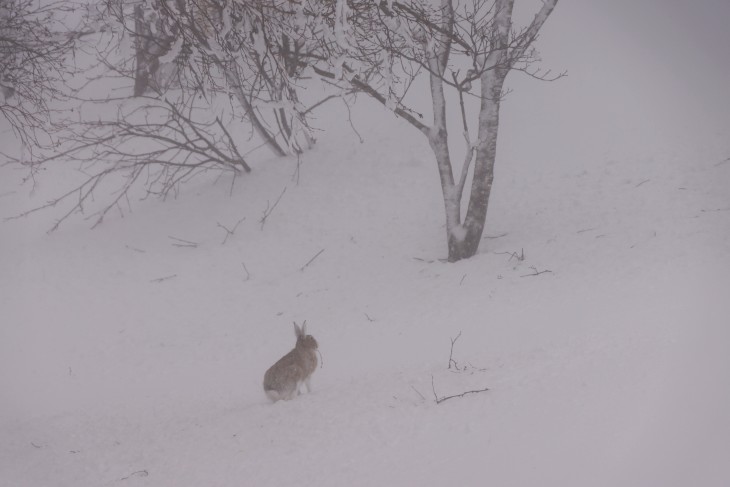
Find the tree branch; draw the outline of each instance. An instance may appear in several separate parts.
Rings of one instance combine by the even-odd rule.
[[[436,392],[435,388],[433,374],[431,377],[432,389],[434,397],[436,404],[440,404],[445,401],[450,399],[455,398],[463,397],[469,394],[471,394],[489,391],[489,388],[485,388],[476,390],[471,390],[463,392],[464,393],[454,395],[439,397]]]

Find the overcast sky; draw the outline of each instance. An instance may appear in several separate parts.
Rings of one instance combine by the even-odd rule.
[[[504,142],[527,131],[531,134],[533,148],[525,147],[524,140],[511,141],[518,157],[533,157],[538,149],[541,154],[553,151],[556,159],[564,157],[564,147],[556,147],[555,140],[584,152],[586,157],[602,156],[606,158],[649,157],[685,150],[688,157],[707,147],[730,128],[730,0],[560,0],[555,11],[544,27],[537,45],[543,59],[543,67],[568,72],[568,77],[553,83],[540,83],[518,73],[511,74],[507,83],[516,90],[503,106],[506,122],[520,125],[508,127],[502,133]],[[528,9],[530,17],[540,5],[540,0],[527,0],[519,5],[523,20]]]

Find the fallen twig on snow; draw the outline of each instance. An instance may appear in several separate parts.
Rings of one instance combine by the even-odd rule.
[[[300,268],[300,271],[303,272],[307,266],[308,266],[321,254],[326,250],[323,248],[316,254],[305,264]]]
[[[457,362],[452,358],[453,356],[453,351],[454,345],[456,342],[460,337],[462,332],[460,331],[455,338],[450,338],[451,342],[451,345],[448,365],[447,369],[451,369],[453,363],[455,369],[457,370],[461,370],[459,367]]]
[[[286,185],[276,200],[273,205],[270,205],[269,201],[267,201],[267,206],[263,213],[262,217],[259,221],[261,226],[261,230],[263,230],[265,224],[267,219],[279,203],[287,189]]]
[[[536,267],[531,265],[530,270],[531,268],[534,272],[532,274],[528,274],[520,276],[520,277],[524,277],[537,276],[541,274],[548,273],[552,273],[552,271],[550,270],[546,270],[538,271]]]
[[[521,262],[525,260],[524,249],[522,247],[520,255],[515,252],[493,252],[497,255],[502,255],[506,254],[510,255],[508,262],[513,258]]]
[[[432,389],[434,397],[436,404],[439,404],[449,399],[463,397],[469,394],[484,392],[490,390],[487,388],[475,390],[471,390],[463,392],[464,393],[448,396],[439,397],[436,392],[435,388],[433,375],[431,376],[432,382]]]
[[[195,242],[190,241],[173,236],[168,236],[168,238],[177,241],[170,244],[177,247],[186,247],[197,248],[199,244]]]
[[[241,262],[241,264],[243,268],[246,273],[246,279],[244,280],[248,281],[251,277],[251,276],[244,262]]]
[[[224,245],[227,241],[227,240],[230,236],[234,235],[238,227],[246,218],[247,217],[243,217],[234,225],[233,229],[230,229],[223,225],[219,222],[217,222],[217,226],[221,228],[226,231],[226,233],[225,237],[221,243],[221,245]]]
[[[421,399],[425,401],[425,397],[412,385],[409,386],[421,397]]]
[[[129,476],[121,478],[120,481],[123,481],[128,479],[132,477],[147,477],[149,474],[147,470],[142,470],[131,473]]]
[[[172,274],[174,275],[171,275],[154,279],[150,280],[150,282],[159,283],[177,277],[177,274]]]

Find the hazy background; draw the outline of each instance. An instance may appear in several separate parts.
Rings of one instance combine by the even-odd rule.
[[[80,216],[49,236],[58,208],[0,224],[0,479],[0,485],[128,485],[180,486],[221,485],[484,485],[484,478],[496,485],[727,486],[730,475],[725,456],[730,449],[727,302],[730,276],[729,164],[719,164],[730,155],[730,2],[561,0],[537,41],[544,67],[569,75],[551,84],[514,72],[507,79],[514,92],[503,102],[495,180],[486,232],[480,256],[452,265],[437,262],[445,255],[442,202],[434,159],[422,134],[363,96],[352,113],[365,142],[360,145],[341,105],[329,105],[317,122],[326,129],[315,149],[303,157],[301,183],[293,185],[294,159],[259,157],[254,171],[235,185],[193,181],[176,199],[132,201],[133,213],[113,214],[95,230]],[[292,346],[291,320],[306,320],[322,346],[324,365],[315,375],[315,394],[271,407],[260,390],[263,371]],[[18,185],[25,172],[0,165],[0,217],[17,214],[64,190],[65,178],[44,176],[32,198]],[[460,376],[445,369],[450,339],[462,332],[455,359],[480,367]],[[434,374],[440,395],[489,386],[490,392],[434,405],[431,395]],[[290,188],[263,231],[257,221],[286,185]],[[226,245],[219,223],[230,226],[247,217]],[[200,242],[196,248],[173,247],[170,235]],[[517,1],[522,16],[530,16],[540,0]],[[300,267],[324,247],[325,251],[304,272]],[[524,248],[525,262],[505,255]],[[554,272],[527,278],[534,268]],[[0,144],[18,144],[5,132]],[[463,143],[453,131],[456,151]]]
[[[524,146],[538,144],[548,159],[564,159],[565,144],[581,155],[575,161],[621,157],[639,158],[672,152],[679,156],[701,157],[704,144],[713,141],[730,126],[730,28],[730,3],[722,0],[703,0],[696,2],[668,1],[599,1],[561,0],[541,32],[537,46],[543,58],[543,66],[557,72],[566,70],[569,76],[554,83],[537,83],[519,73],[511,73],[507,84],[516,89],[504,106],[503,116],[510,124],[502,126],[500,134],[509,147],[518,146],[515,158],[527,157]],[[534,12],[534,7],[528,2],[519,6]],[[561,140],[564,144],[550,144],[550,140]],[[525,133],[534,136],[526,140]]]

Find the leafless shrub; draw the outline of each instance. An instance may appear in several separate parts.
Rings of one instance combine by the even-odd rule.
[[[199,174],[211,171],[226,171],[235,175],[252,170],[240,153],[226,125],[217,116],[207,120],[197,116],[193,100],[180,100],[176,103],[151,97],[141,97],[130,101],[112,104],[113,116],[91,121],[68,122],[57,133],[58,145],[46,149],[44,156],[27,161],[14,161],[27,165],[33,173],[55,162],[74,162],[84,176],[80,183],[44,204],[17,216],[21,217],[42,209],[68,203],[66,211],[50,230],[55,230],[62,222],[75,213],[85,213],[87,206],[91,206],[102,184],[107,181],[117,186],[112,190],[105,188],[113,196],[92,213],[95,226],[101,223],[109,211],[116,208],[121,211],[120,203],[127,201],[133,188],[143,187],[146,195],[165,198],[179,189],[180,184]]]
[[[52,101],[66,99],[68,93],[65,89],[65,83],[75,73],[72,58],[75,42],[85,34],[69,25],[73,11],[80,6],[73,2],[38,2],[34,0],[3,0],[0,4],[0,116],[6,120],[15,135],[27,149],[31,150],[38,142],[47,140],[46,134],[53,110]]]

